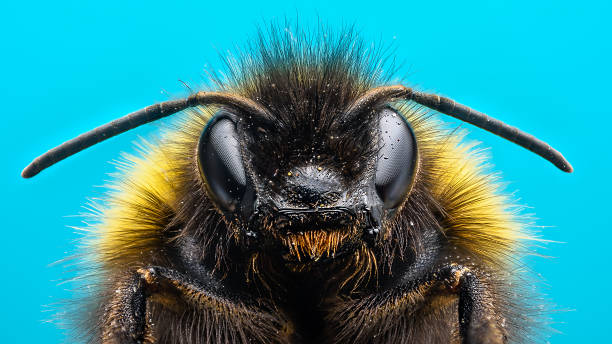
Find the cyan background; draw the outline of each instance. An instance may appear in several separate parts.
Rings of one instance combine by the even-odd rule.
[[[77,235],[68,225],[79,225],[79,219],[68,217],[82,212],[86,198],[100,194],[99,187],[114,168],[107,162],[117,157],[120,151],[132,150],[131,142],[139,136],[153,135],[158,127],[149,125],[85,151],[30,180],[20,179],[19,172],[31,159],[46,150],[89,129],[154,102],[169,99],[162,89],[173,95],[184,94],[180,79],[199,84],[204,66],[218,63],[217,55],[252,36],[258,23],[287,16],[306,24],[316,23],[317,17],[333,25],[356,23],[365,38],[395,43],[398,60],[406,62],[401,71],[413,86],[445,95],[513,124],[555,145],[575,166],[575,174],[564,174],[545,161],[504,140],[470,127],[472,137],[491,147],[492,160],[510,186],[537,217],[544,238],[564,243],[548,243],[539,252],[552,258],[530,258],[530,264],[544,279],[543,289],[558,307],[551,315],[558,332],[551,337],[551,343],[609,343],[610,296],[610,215],[609,208],[611,155],[608,144],[612,114],[610,109],[611,7],[607,1],[346,1],[301,3],[293,1],[260,2],[196,1],[174,3],[167,1],[3,1],[0,7],[0,83],[2,168],[0,168],[2,197],[0,343],[59,343],[63,338],[62,331],[44,321],[52,316],[45,306],[69,295],[60,284],[63,269],[47,265],[66,256],[73,249]]]

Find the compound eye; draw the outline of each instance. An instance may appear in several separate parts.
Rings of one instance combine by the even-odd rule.
[[[198,146],[198,164],[211,198],[226,211],[235,211],[244,194],[247,180],[240,147],[239,138],[236,127],[236,123],[232,115],[225,111],[220,111],[208,123],[201,135]]]
[[[379,139],[378,156],[375,177],[375,188],[386,209],[392,209],[398,207],[402,202],[408,193],[411,187],[417,162],[417,144],[412,130],[403,116],[391,109],[385,109],[380,112],[379,127]]]

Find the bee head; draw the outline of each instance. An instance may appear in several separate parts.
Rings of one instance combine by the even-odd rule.
[[[418,161],[418,150],[413,132],[406,120],[395,109],[388,107],[367,108],[358,114],[327,116],[323,114],[302,114],[312,119],[292,122],[281,121],[282,115],[271,116],[239,115],[226,110],[219,110],[202,132],[197,151],[200,172],[210,197],[227,218],[235,222],[240,229],[240,234],[256,250],[276,250],[288,261],[314,261],[332,259],[367,245],[374,245],[385,236],[386,226],[411,190]]]

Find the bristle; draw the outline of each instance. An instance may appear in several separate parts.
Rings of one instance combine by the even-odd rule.
[[[377,257],[372,250],[363,244],[353,255],[351,261],[346,266],[341,269],[342,275],[345,276],[339,286],[339,290],[348,289],[349,293],[353,293],[365,285],[369,284],[373,280],[377,283],[378,271]]]
[[[288,247],[290,255],[294,256],[299,261],[308,260],[315,261],[327,257],[334,258],[341,244],[349,237],[351,233],[345,229],[328,231],[316,230],[296,234],[292,234],[282,237],[283,244]]]

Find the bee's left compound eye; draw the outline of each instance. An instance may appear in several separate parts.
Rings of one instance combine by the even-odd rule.
[[[205,180],[210,196],[226,211],[235,211],[245,191],[247,180],[240,147],[239,136],[236,129],[236,123],[231,114],[221,111],[212,118],[205,128],[200,138],[198,146],[198,156],[200,172]]]
[[[396,208],[400,205],[411,188],[417,162],[417,146],[415,137],[412,130],[405,119],[399,114],[391,109],[385,109],[380,113],[379,126],[379,143],[378,158],[376,166],[375,183],[376,190],[383,203],[385,208],[390,209]]]

